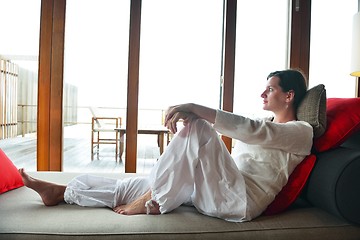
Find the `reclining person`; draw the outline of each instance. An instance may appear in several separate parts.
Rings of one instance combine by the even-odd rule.
[[[263,109],[273,112],[273,118],[252,119],[239,115],[195,104],[183,104],[170,107],[165,118],[165,126],[176,134],[147,177],[134,177],[122,179],[112,179],[89,175],[82,175],[75,178],[66,185],[60,185],[32,178],[21,169],[19,169],[25,185],[39,193],[45,205],[52,206],[63,202],[91,207],[109,207],[117,213],[126,215],[143,214],[162,214],[170,212],[185,203],[191,203],[201,214],[236,222],[249,221],[260,215],[274,199],[287,182],[289,176],[297,165],[309,154],[312,146],[313,128],[306,122],[297,120],[296,115],[297,108],[307,90],[305,79],[301,72],[291,69],[269,73],[265,89],[261,95],[263,99]],[[218,133],[237,140],[231,155]],[[177,121],[183,119],[184,127],[177,133]]]

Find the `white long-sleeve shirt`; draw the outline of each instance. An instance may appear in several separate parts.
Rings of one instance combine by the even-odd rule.
[[[236,140],[235,146],[232,152],[232,156],[239,170],[244,177],[246,185],[246,190],[248,202],[250,209],[258,209],[258,212],[249,213],[249,215],[259,215],[273,200],[287,182],[289,176],[298,164],[310,153],[312,145],[313,131],[312,127],[307,122],[301,121],[292,121],[285,123],[275,123],[270,121],[270,119],[263,119],[255,120],[230,113],[218,110],[216,116],[214,128],[220,133]]]

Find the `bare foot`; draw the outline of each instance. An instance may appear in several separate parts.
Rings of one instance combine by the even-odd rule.
[[[151,200],[151,192],[150,190],[142,196],[130,203],[125,205],[121,205],[114,208],[112,209],[117,213],[126,215],[147,214],[160,214],[159,207],[159,206],[155,201]],[[149,212],[146,211],[149,209]],[[145,206],[147,205],[148,207]]]
[[[22,177],[25,186],[32,189],[38,193],[41,196],[42,200],[46,206],[53,206],[58,204],[63,201],[64,201],[64,194],[66,186],[56,184],[36,179],[33,178],[26,173],[25,173],[24,169],[19,169],[19,172]]]

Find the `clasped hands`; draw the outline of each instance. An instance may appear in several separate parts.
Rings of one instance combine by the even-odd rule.
[[[164,126],[168,128],[172,133],[176,133],[177,131],[177,122],[182,121],[185,126],[194,119],[199,117],[190,111],[190,104],[179,104],[181,105],[177,105],[169,107],[166,112]]]

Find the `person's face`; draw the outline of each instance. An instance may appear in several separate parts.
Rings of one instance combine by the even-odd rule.
[[[288,104],[288,94],[287,92],[283,92],[281,86],[280,88],[279,83],[280,79],[276,76],[274,76],[268,79],[265,91],[260,95],[263,99],[263,109],[266,110],[274,112],[285,109]]]

